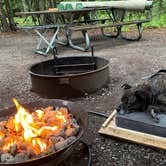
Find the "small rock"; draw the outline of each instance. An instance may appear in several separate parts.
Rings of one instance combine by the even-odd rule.
[[[15,162],[19,162],[28,160],[29,158],[27,154],[25,153],[20,153],[16,154],[15,158],[14,156]]]
[[[79,128],[79,126],[75,118],[72,118],[70,121],[71,125],[70,123],[71,127],[75,128]]]
[[[64,141],[65,139],[63,137],[59,136],[57,137],[58,141]]]
[[[66,142],[69,144],[75,141],[76,139],[76,137],[74,136],[72,136],[68,138],[67,137]]]
[[[67,141],[61,141],[55,144],[55,148],[57,151],[62,149],[68,146]]]
[[[47,154],[52,153],[56,151],[55,148],[54,144],[51,144],[48,148],[48,150],[44,153]]]
[[[52,144],[53,142],[54,144],[58,142],[58,138],[55,136],[51,136],[50,141],[51,139]]]
[[[64,129],[61,129],[59,132],[59,136],[64,137],[65,136],[65,132]]]
[[[36,157],[36,154],[34,150],[30,148],[27,150],[27,155],[29,158],[33,158]]]
[[[78,130],[78,128],[69,128],[65,130],[65,134],[67,137],[74,136],[77,134]]]
[[[26,150],[27,148],[26,143],[25,145],[24,143],[20,145],[20,149],[22,150]]]
[[[10,149],[10,154],[14,156],[15,156],[15,155],[17,151],[17,144],[14,144]]]
[[[14,158],[11,154],[7,153],[3,154],[1,156],[1,162],[4,162],[9,163],[14,162]]]

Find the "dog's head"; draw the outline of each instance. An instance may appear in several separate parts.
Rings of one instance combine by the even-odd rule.
[[[121,103],[118,109],[121,112],[119,113],[124,113],[138,111],[144,111],[142,110],[146,109],[149,97],[149,90],[146,86],[140,87],[133,87],[127,84],[123,84],[125,85],[122,85],[122,87],[124,90],[124,92],[121,98]]]

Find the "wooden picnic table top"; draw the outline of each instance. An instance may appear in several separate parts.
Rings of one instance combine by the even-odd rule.
[[[20,12],[16,12],[15,15],[19,16],[26,15],[33,15],[48,14],[63,14],[72,13],[85,12],[89,12],[97,10],[106,10],[111,8],[107,6],[105,7],[89,7],[80,9],[64,10],[55,10],[57,9],[53,10],[50,10],[36,11]]]

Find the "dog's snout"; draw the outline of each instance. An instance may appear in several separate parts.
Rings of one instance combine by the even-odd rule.
[[[117,110],[119,114],[125,114],[125,108],[123,103],[122,103],[118,106]]]

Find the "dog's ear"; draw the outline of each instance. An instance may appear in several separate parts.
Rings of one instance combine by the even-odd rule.
[[[138,90],[136,91],[135,92],[135,96],[140,99],[142,100],[146,100],[147,98],[147,93],[144,91]]]
[[[128,84],[124,83],[126,84],[124,84],[120,87],[124,89],[124,90],[133,88]]]

